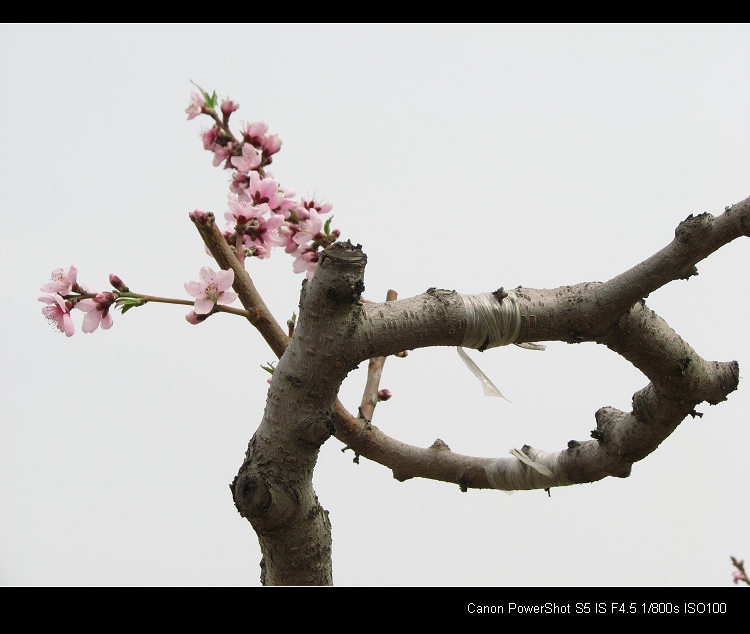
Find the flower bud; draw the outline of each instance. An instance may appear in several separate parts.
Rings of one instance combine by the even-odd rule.
[[[120,292],[129,292],[129,289],[124,283],[118,276],[114,274],[110,274],[109,281],[113,288]]]
[[[220,108],[222,112],[225,117],[229,117],[230,114],[235,111],[239,108],[239,104],[235,103],[230,100],[224,100],[221,104]]]
[[[209,214],[201,210],[196,209],[195,211],[189,213],[189,217],[194,223],[202,225],[208,225],[211,217]]]
[[[378,401],[385,401],[389,400],[392,396],[392,394],[390,390],[386,389],[381,389],[378,393]]]
[[[94,300],[98,305],[102,306],[102,310],[109,307],[115,302],[116,298],[114,294],[110,292],[106,291],[95,294]]]
[[[282,143],[281,139],[275,134],[266,136],[263,140],[263,151],[264,155],[268,157],[276,153],[280,150]]]
[[[187,322],[191,324],[196,325],[204,321],[208,318],[209,314],[198,314],[194,311],[192,311],[185,316]]]

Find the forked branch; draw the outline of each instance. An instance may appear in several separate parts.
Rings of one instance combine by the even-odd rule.
[[[425,449],[409,446],[385,435],[368,421],[351,415],[335,397],[347,373],[365,360],[421,347],[465,345],[468,300],[456,292],[431,289],[418,297],[383,303],[360,303],[366,258],[360,247],[338,242],[322,253],[314,278],[303,285],[299,319],[291,342],[270,313],[211,218],[193,218],[204,241],[222,267],[235,269],[235,288],[258,330],[281,359],[272,380],[263,422],[250,443],[245,460],[232,487],[239,512],[251,521],[262,543],[267,583],[330,583],[330,524],[312,489],[312,472],[320,445],[333,433],[360,455],[389,467],[399,481],[418,476],[455,483],[464,488],[533,489],[595,481],[607,476],[626,477],[633,463],[651,453],[700,402],[719,403],[738,386],[738,363],[706,362],[644,304],[647,295],[670,281],[695,275],[695,264],[735,238],[750,235],[750,197],[715,218],[708,214],[688,218],[678,226],[673,242],[646,261],[605,283],[587,283],[553,289],[516,288],[510,298],[502,290],[495,293],[497,312],[513,310],[515,344],[558,340],[602,343],[640,368],[652,383],[633,396],[633,410],[627,413],[609,408],[599,409],[592,441],[570,441],[564,450],[548,454],[525,446],[522,454],[501,458],[477,458],[454,454],[442,440]]]

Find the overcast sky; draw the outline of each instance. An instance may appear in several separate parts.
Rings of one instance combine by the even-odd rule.
[[[263,413],[267,383],[261,366],[274,356],[244,320],[221,314],[196,327],[184,321],[185,307],[153,305],[115,317],[113,329],[89,334],[67,338],[47,325],[37,300],[53,269],[77,265],[80,282],[105,290],[109,273],[116,273],[136,292],[187,298],[183,284],[212,262],[187,216],[195,207],[224,213],[229,173],[213,167],[198,135],[207,120],[185,121],[192,80],[240,103],[236,121],[265,121],[285,142],[271,169],[283,187],[333,203],[334,226],[368,253],[365,296],[380,302],[391,287],[407,298],[432,286],[473,293],[518,286],[547,287],[609,279],[666,246],[683,218],[706,211],[717,214],[750,194],[750,26],[70,26],[2,25],[0,29],[0,196],[2,269],[7,273],[0,338],[0,583],[8,585],[258,585],[260,552],[252,527],[234,510],[229,487]],[[740,362],[741,386],[724,404],[698,407],[704,417],[688,420],[627,478],[536,492],[460,491],[456,485],[420,480],[398,483],[384,467],[364,460],[357,466],[334,438],[322,447],[314,487],[333,524],[334,578],[338,585],[731,585],[731,556],[750,558],[747,451],[750,446],[749,242],[734,242],[698,266],[700,275],[655,292],[647,302],[706,359]],[[395,394],[375,412],[374,423],[399,440],[425,447],[439,437],[458,453],[500,457],[525,444],[552,452],[588,437],[600,406],[630,409],[631,396],[648,382],[631,364],[601,346],[552,343],[544,353],[503,347],[474,357],[511,402],[486,397],[452,348],[425,349],[386,363],[382,384]],[[285,321],[296,308],[301,280],[283,252],[250,264],[249,271],[278,320]],[[342,386],[341,401],[355,412],[367,372],[365,363]]]

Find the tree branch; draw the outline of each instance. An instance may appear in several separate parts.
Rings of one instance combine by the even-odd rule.
[[[603,344],[633,362],[653,383],[634,395],[634,410],[628,414],[607,407],[597,411],[597,429],[592,432],[595,441],[570,441],[566,450],[550,454],[525,447],[523,451],[552,470],[555,478],[546,477],[533,468],[522,467],[516,458],[473,458],[452,453],[440,439],[427,449],[410,446],[388,437],[375,427],[352,418],[342,407],[336,410],[337,437],[359,454],[390,468],[397,480],[420,477],[453,482],[464,488],[541,488],[594,481],[607,476],[627,477],[633,463],[652,452],[700,402],[718,403],[737,387],[739,375],[738,363],[706,362],[639,299],[668,282],[695,273],[695,264],[735,238],[750,235],[750,198],[730,207],[718,219],[706,214],[681,222],[670,245],[641,264],[606,283],[588,283],[548,290],[518,288],[516,292],[521,310],[521,327],[518,342],[559,340],[574,343],[592,341]],[[367,353],[389,354],[399,349],[436,345],[460,345],[466,320],[456,293],[432,290],[424,295],[386,305],[366,305],[368,331],[363,344]],[[527,476],[521,479],[516,472],[520,469]]]
[[[336,396],[343,378],[360,362],[350,353],[332,354],[333,342],[344,340],[361,308],[360,297],[364,286],[362,282],[366,257],[359,247],[338,243],[322,254],[314,277],[308,282],[303,282],[299,315],[294,336],[274,371],[263,419],[249,446],[244,462],[232,486],[233,495],[239,512],[251,522],[259,537],[266,567],[264,584],[321,585],[332,583],[330,523],[312,488],[312,475],[320,446],[334,433],[333,412],[337,402]]]
[[[207,247],[221,268],[225,270],[232,269],[235,275],[233,287],[237,293],[241,302],[249,314],[248,319],[259,331],[277,357],[281,357],[288,343],[288,338],[265,304],[246,270],[238,261],[234,252],[216,225],[213,213],[195,211],[190,214],[190,218],[193,222]]]
[[[379,386],[383,368],[387,357],[385,356],[371,357],[368,366],[367,380],[359,410],[359,416],[368,422],[372,421],[374,410],[379,400]],[[396,301],[397,297],[397,292],[391,289],[387,291],[386,302]]]
[[[456,483],[462,488],[532,489],[594,481],[607,476],[627,477],[633,463],[651,453],[700,402],[719,403],[738,386],[738,363],[706,362],[644,304],[644,297],[667,282],[695,274],[695,264],[736,237],[750,234],[750,198],[726,210],[718,219],[706,214],[681,222],[673,242],[650,259],[606,283],[587,283],[553,289],[515,288],[512,305],[517,307],[517,343],[557,340],[575,343],[586,341],[601,343],[633,362],[652,382],[634,396],[630,414],[606,407],[596,412],[597,426],[591,441],[570,441],[566,449],[551,454],[527,447],[506,458],[476,458],[455,454],[439,439],[425,450],[389,438],[366,420],[354,418],[336,399],[340,383],[363,360],[421,347],[462,344],[467,328],[466,300],[457,292],[432,289],[412,299],[361,305],[366,258],[360,247],[338,242],[322,253],[315,275],[302,289],[299,320],[290,343],[259,297],[251,281],[208,214],[191,216],[219,265],[235,270],[235,288],[260,332],[280,359],[272,381],[263,420],[249,445],[244,462],[232,486],[236,507],[254,525],[264,554],[264,584],[331,584],[330,523],[312,488],[312,475],[319,447],[332,433],[361,455],[389,467],[399,481],[418,476]],[[494,293],[498,306],[503,306],[505,292]]]

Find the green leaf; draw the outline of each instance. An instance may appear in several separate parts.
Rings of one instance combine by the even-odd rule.
[[[327,220],[324,225],[324,231],[325,235],[330,235],[330,225],[333,218],[333,216],[332,216],[327,219]]]
[[[142,306],[143,304],[143,300],[136,298],[118,298],[116,301],[116,307],[120,309],[123,314],[132,308]]]
[[[199,85],[195,82],[191,80],[189,81],[195,86],[196,86],[203,96],[205,100],[209,100],[209,96],[207,92]]]
[[[204,98],[205,102],[205,107],[209,109],[215,108],[218,101],[218,98],[215,90],[211,96],[200,86],[196,83],[194,81],[190,80],[192,84],[196,86],[200,91]]]
[[[260,367],[267,372],[272,375],[274,374],[275,368],[273,362],[270,362],[265,365],[261,365]]]

